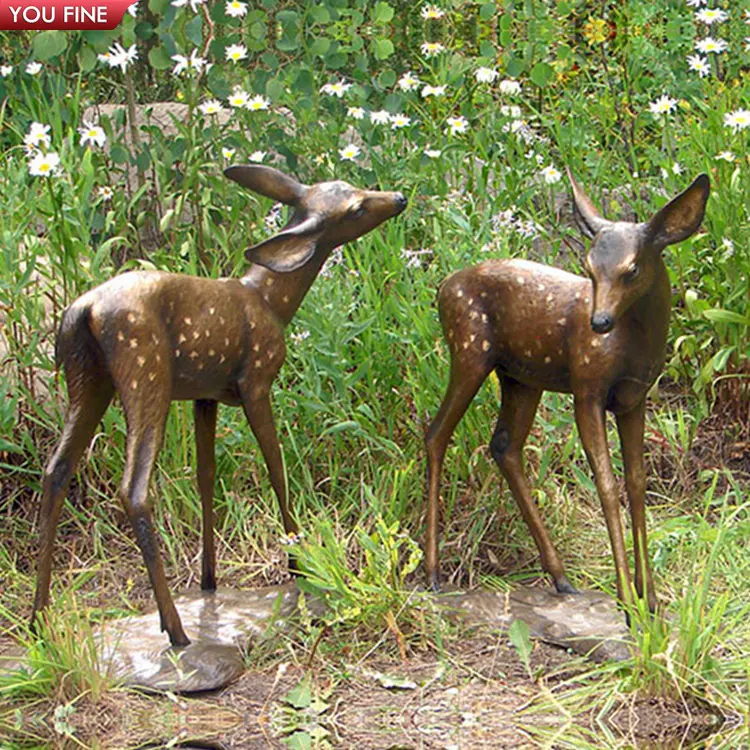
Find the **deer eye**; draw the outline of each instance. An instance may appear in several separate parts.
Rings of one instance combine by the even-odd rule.
[[[640,272],[640,268],[636,263],[631,264],[623,275],[624,280],[628,282],[635,280]]]
[[[359,206],[350,210],[349,214],[351,218],[359,218],[364,215],[366,209],[364,205],[360,204]]]

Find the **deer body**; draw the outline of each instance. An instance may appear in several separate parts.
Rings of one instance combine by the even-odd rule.
[[[656,600],[647,554],[645,518],[645,471],[643,461],[645,397],[664,364],[670,307],[670,284],[660,251],[667,245],[685,239],[696,231],[703,217],[710,186],[704,174],[646,223],[609,222],[601,217],[571,175],[578,225],[593,242],[586,262],[588,279],[537,263],[520,260],[492,260],[452,274],[439,289],[438,302],[441,322],[451,355],[451,375],[445,398],[427,433],[428,485],[426,564],[429,586],[439,588],[438,515],[440,476],[445,451],[453,431],[488,374],[495,369],[502,389],[501,410],[489,448],[513,495],[539,549],[543,568],[550,573],[559,593],[574,592],[534,502],[523,469],[522,449],[529,432],[543,390],[572,393],[579,435],[593,471],[612,546],[620,600],[630,601],[630,578],[621,525],[618,493],[606,438],[605,411],[615,414],[622,446],[626,488],[630,504],[636,555],[636,590],[654,609]]]
[[[255,264],[242,279],[206,279],[170,273],[145,271],[123,274],[82,295],[63,314],[56,346],[57,363],[64,368],[69,392],[69,405],[62,438],[45,471],[40,519],[40,546],[32,621],[49,600],[52,548],[62,504],[72,474],[115,392],[119,395],[127,420],[126,462],[120,495],[146,564],[163,625],[173,646],[189,644],[168,589],[146,498],[150,476],[161,443],[169,404],[174,400],[194,400],[198,484],[202,503],[203,549],[201,587],[209,591],[216,588],[213,525],[214,444],[218,403],[241,405],[264,456],[287,534],[294,534],[297,528],[287,506],[287,486],[270,403],[270,387],[285,359],[284,331],[333,248],[362,235],[403,210],[407,202],[401,194],[359,190],[341,181],[306,186],[274,169],[261,166],[228,168],[226,175],[248,188],[294,207],[290,221],[281,232],[247,251],[246,258]]]

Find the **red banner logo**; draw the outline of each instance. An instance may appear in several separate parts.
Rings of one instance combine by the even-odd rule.
[[[12,1],[0,0],[0,30],[113,30],[119,25],[127,9],[135,0],[57,0],[20,0]]]

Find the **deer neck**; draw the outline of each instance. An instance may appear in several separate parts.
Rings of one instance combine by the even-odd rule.
[[[319,246],[311,259],[302,267],[294,271],[286,273],[277,272],[260,265],[252,265],[241,281],[244,286],[257,290],[282,323],[286,327],[292,319],[333,248],[332,246]]]
[[[663,261],[659,258],[657,264],[654,281],[650,290],[633,304],[628,313],[632,324],[639,334],[641,352],[648,358],[654,360],[654,368],[657,363],[661,367],[667,340],[671,301],[671,288],[667,271]]]

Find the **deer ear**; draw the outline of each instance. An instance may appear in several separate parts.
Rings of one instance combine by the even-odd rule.
[[[274,200],[289,205],[297,205],[306,192],[308,188],[294,178],[285,174],[274,168],[261,165],[234,165],[224,170],[225,176],[243,186]]]
[[[710,181],[707,175],[704,173],[699,175],[687,189],[674,198],[657,212],[645,225],[645,231],[648,244],[656,250],[662,250],[665,246],[685,240],[697,231],[703,219],[710,190]]]
[[[299,224],[290,228],[286,228],[276,235],[246,250],[245,257],[249,262],[258,264],[279,272],[290,272],[296,270],[305,264],[314,254],[317,246],[317,242],[323,230],[323,219],[318,215],[312,215]]]
[[[574,217],[577,225],[582,234],[589,239],[593,239],[600,230],[611,222],[601,216],[589,198],[574,178],[570,169],[566,168],[569,180],[573,191],[574,201]]]

